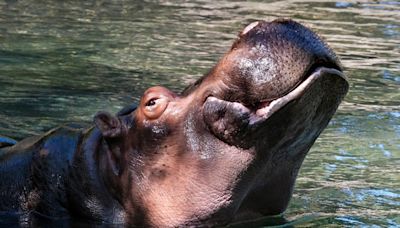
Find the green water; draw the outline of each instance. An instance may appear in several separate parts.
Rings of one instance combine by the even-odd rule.
[[[347,226],[400,227],[400,2],[396,0],[388,1],[329,1],[325,0],[249,1],[94,1],[28,1],[7,0],[0,2],[0,134],[20,139],[27,136],[38,134],[63,123],[82,121],[90,122],[93,114],[100,110],[115,112],[125,105],[138,100],[145,89],[155,85],[162,85],[178,92],[208,71],[234,40],[239,30],[252,21],[260,19],[270,20],[280,17],[290,17],[305,24],[319,33],[340,56],[351,84],[349,93],[336,115],[309,153],[302,167],[291,204],[282,219],[267,219],[263,225],[286,224],[300,227],[319,226]]]

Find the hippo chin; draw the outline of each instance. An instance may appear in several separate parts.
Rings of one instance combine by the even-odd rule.
[[[116,116],[100,111],[94,118],[95,126],[87,129],[66,126],[53,130],[42,136],[32,137],[0,150],[0,211],[24,215],[24,221],[29,223],[33,217],[76,218],[104,223],[116,223],[134,226],[173,227],[182,226],[214,226],[282,213],[286,208],[291,197],[296,177],[305,156],[316,139],[329,122],[348,89],[348,82],[342,72],[338,58],[316,34],[296,22],[281,19],[270,22],[261,21],[250,24],[241,32],[229,51],[209,73],[178,95],[163,87],[152,87],[145,92],[137,108],[127,108]]]

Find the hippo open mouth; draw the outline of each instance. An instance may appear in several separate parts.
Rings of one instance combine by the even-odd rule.
[[[308,77],[299,85],[285,96],[278,98],[274,100],[265,102],[261,102],[260,106],[256,111],[256,116],[250,119],[250,124],[253,124],[262,120],[265,120],[278,110],[288,103],[300,97],[314,82],[322,77],[338,76],[346,80],[345,75],[339,70],[322,67],[320,67]]]
[[[253,146],[254,132],[260,133],[272,115],[278,112],[290,103],[294,103],[307,93],[319,90],[315,95],[317,99],[309,98],[309,104],[292,113],[288,117],[295,118],[306,111],[312,113],[309,107],[318,107],[323,102],[317,98],[333,97],[340,99],[332,101],[332,105],[323,110],[319,110],[322,117],[330,110],[336,110],[338,104],[347,90],[347,80],[341,69],[340,62],[332,51],[313,33],[295,22],[286,20],[278,20],[273,22],[255,22],[246,27],[232,47],[230,52],[225,56],[204,81],[210,80],[219,87],[212,87],[207,90],[208,95],[204,103],[204,119],[212,132],[220,139],[230,144],[247,148]],[[322,92],[321,87],[328,87]]]
[[[314,83],[318,81],[328,81],[334,78],[328,78],[331,77],[337,77],[347,83],[347,77],[341,72],[343,71],[334,68],[318,67],[311,74],[306,77],[292,90],[284,96],[271,100],[258,102],[258,105],[254,107],[246,107],[243,103],[227,101],[211,96],[207,97],[204,105],[205,115],[206,116],[205,120],[215,135],[226,142],[234,145],[243,140],[239,140],[238,137],[243,137],[243,135],[232,135],[242,132],[249,134],[249,132],[255,129],[274,114],[284,107],[285,105],[298,99],[307,92]]]

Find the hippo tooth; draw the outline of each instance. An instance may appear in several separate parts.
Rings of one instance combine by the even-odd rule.
[[[244,28],[240,35],[245,35],[247,33],[259,24],[259,21],[255,21],[257,22],[253,22]]]

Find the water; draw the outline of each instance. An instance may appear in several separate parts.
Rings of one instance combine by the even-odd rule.
[[[322,226],[327,224],[341,226],[400,226],[400,2],[396,0],[388,1],[336,1],[320,0],[252,1],[129,1],[27,1],[8,0],[0,2],[0,133],[18,139],[43,132],[58,125],[69,122],[90,122],[93,115],[100,110],[115,112],[125,105],[138,100],[145,89],[155,85],[163,85],[177,92],[207,72],[210,68],[229,47],[239,30],[252,21],[260,19],[270,20],[280,17],[291,17],[318,32],[340,56],[351,84],[349,93],[336,115],[311,150],[302,167],[291,204],[283,217],[266,219],[260,224],[269,225],[284,224],[298,226]]]

